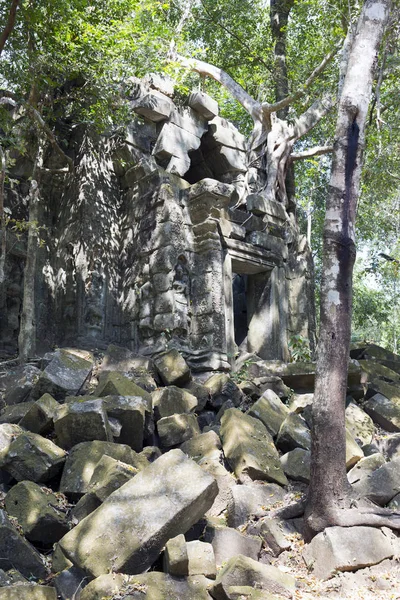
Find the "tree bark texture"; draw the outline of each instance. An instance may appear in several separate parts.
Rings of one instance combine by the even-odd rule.
[[[390,0],[366,0],[361,13],[349,56],[346,72],[340,99],[333,154],[333,161],[326,210],[323,239],[323,257],[321,291],[321,321],[313,411],[311,479],[306,514],[307,533],[309,538],[329,526],[342,524],[346,512],[346,524],[352,524],[349,515],[351,489],[346,477],[345,454],[346,450],[345,427],[345,405],[351,325],[352,285],[352,274],[355,257],[355,221],[360,182],[365,136],[365,127],[377,55],[388,18],[391,4]]]
[[[29,213],[27,255],[24,272],[23,291],[23,300],[19,335],[18,339],[19,357],[19,361],[23,363],[26,362],[35,355],[36,337],[35,310],[35,283],[36,263],[38,248],[38,222],[40,191],[40,175],[43,162],[43,142],[40,138],[37,155],[32,175],[29,194]]]

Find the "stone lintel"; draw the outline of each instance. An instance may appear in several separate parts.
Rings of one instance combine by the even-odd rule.
[[[223,245],[227,248],[232,260],[232,269],[234,273],[241,274],[255,274],[270,271],[282,262],[282,257],[272,252],[254,247],[253,245],[233,239],[223,238]]]

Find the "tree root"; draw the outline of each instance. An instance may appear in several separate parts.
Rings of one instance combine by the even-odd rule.
[[[397,530],[400,530],[400,513],[392,511],[388,509],[373,506],[369,507],[364,507],[344,509],[337,509],[335,521],[337,526],[346,527],[358,526],[385,527]]]

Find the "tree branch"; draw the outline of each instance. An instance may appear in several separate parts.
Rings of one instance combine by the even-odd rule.
[[[20,0],[12,0],[7,22],[5,27],[0,37],[0,56],[8,39],[14,28],[16,19],[16,15],[18,7],[20,3]]]
[[[294,161],[294,160],[298,160],[310,158],[310,157],[323,155],[331,153],[333,150],[333,146],[317,146],[312,148],[299,152],[292,153],[289,158]]]
[[[331,109],[337,100],[331,95],[325,95],[323,98],[316,101],[298,118],[292,127],[292,138],[298,139],[308,133]]]
[[[200,60],[194,59],[188,59],[175,53],[173,49],[170,53],[170,60],[176,61],[184,67],[203,75],[210,77],[219,83],[228,90],[231,94],[243,107],[252,117],[254,121],[259,121],[261,117],[261,104],[249,95],[233,78],[220,68]]]
[[[339,42],[330,53],[326,55],[320,64],[311,74],[303,85],[298,90],[279,101],[273,104],[266,103],[262,103],[262,109],[264,113],[268,114],[279,111],[288,106],[303,96],[314,81],[324,70],[338,52],[342,45],[342,40],[339,45]]]

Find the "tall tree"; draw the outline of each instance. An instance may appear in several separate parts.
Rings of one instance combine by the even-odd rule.
[[[345,458],[346,447],[345,424],[345,404],[350,337],[352,298],[352,274],[355,257],[355,222],[365,140],[365,128],[377,56],[388,18],[391,5],[390,0],[366,0],[361,13],[349,56],[339,103],[332,167],[325,217],[321,295],[321,321],[313,407],[311,476],[306,514],[307,534],[309,538],[329,526],[336,525],[348,526],[361,524],[378,526],[387,525],[400,529],[400,515],[392,515],[390,511],[372,506],[359,506],[352,508],[354,500],[346,475]]]

